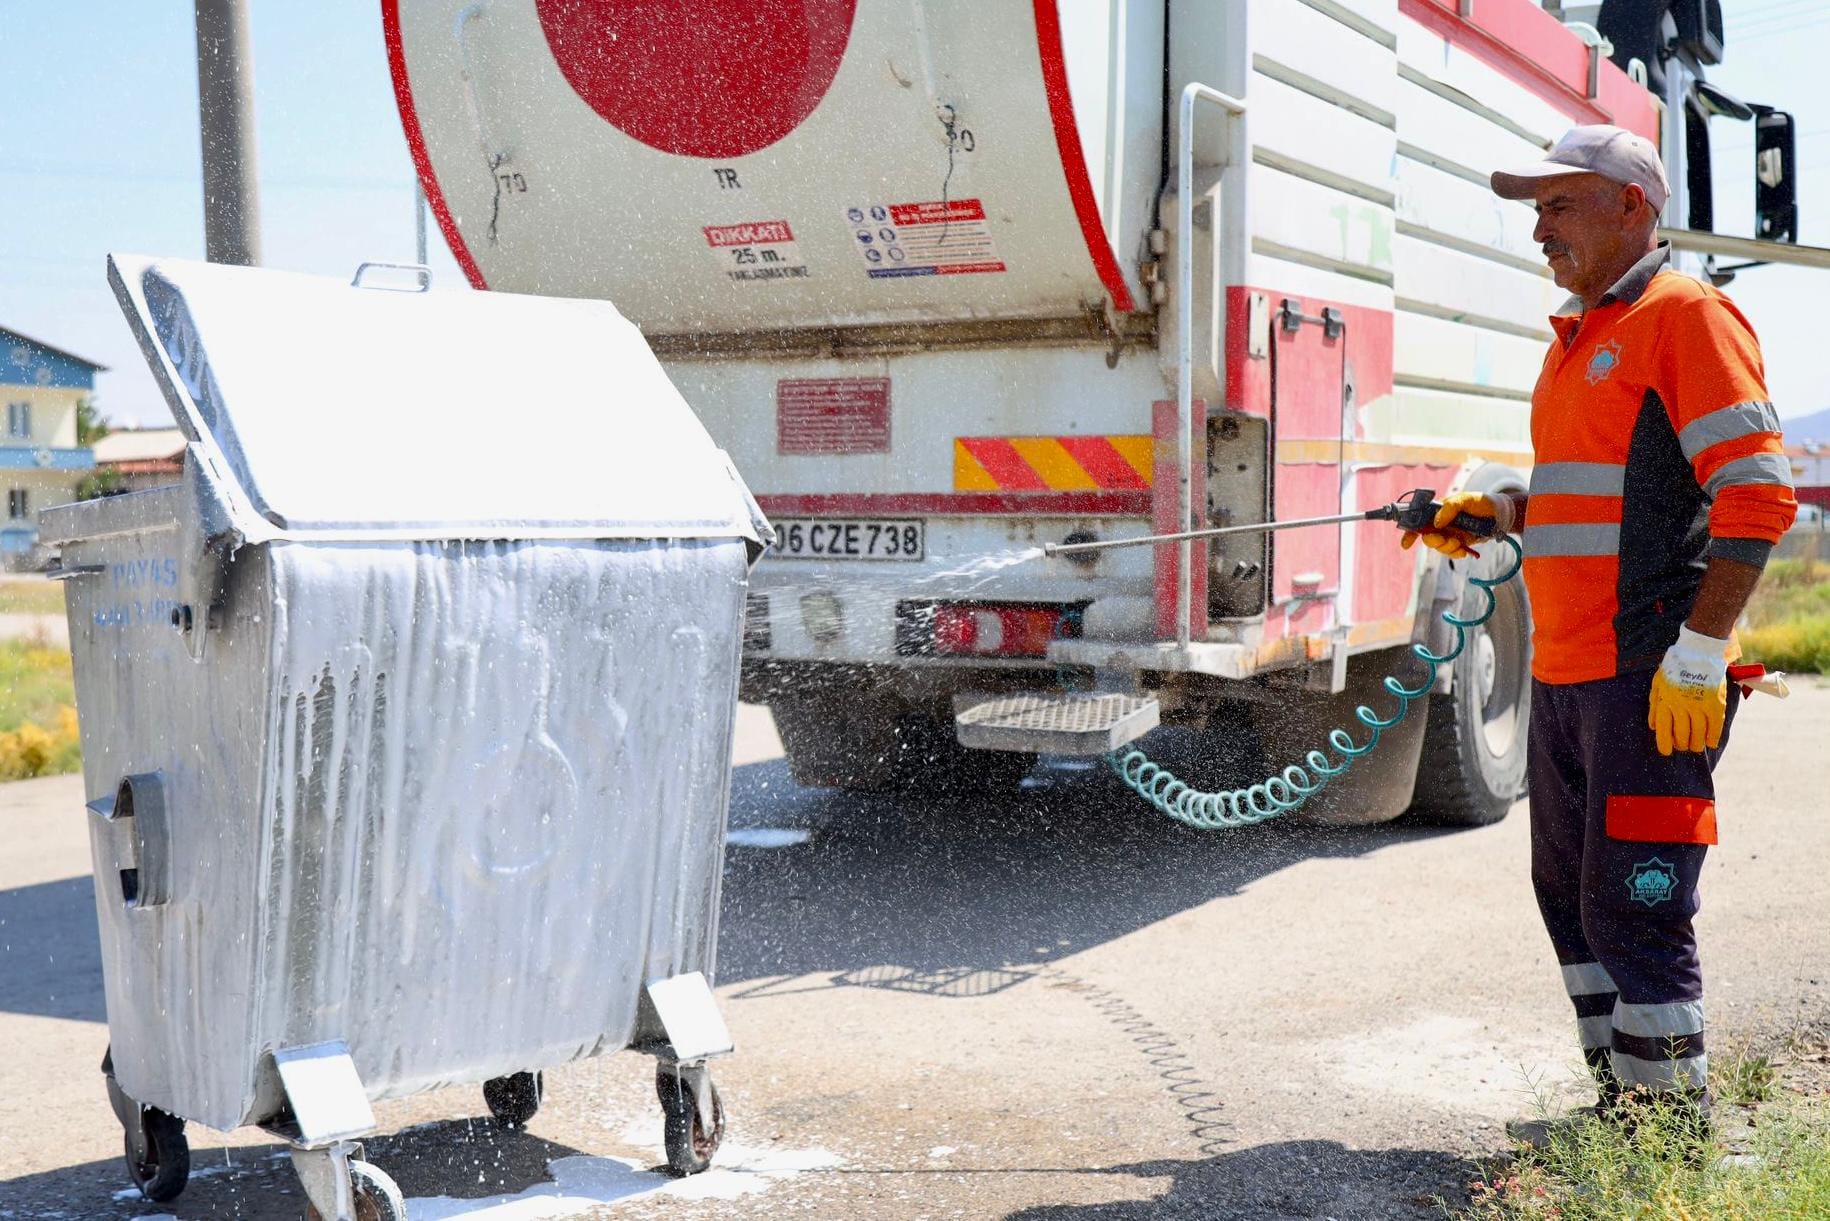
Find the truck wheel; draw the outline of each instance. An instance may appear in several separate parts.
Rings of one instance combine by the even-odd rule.
[[[1483,627],[1468,630],[1463,653],[1454,661],[1451,694],[1431,696],[1419,775],[1411,813],[1417,821],[1444,826],[1484,826],[1500,821],[1524,790],[1529,703],[1530,617],[1522,582],[1516,579],[1494,588],[1495,612]],[[1485,596],[1469,585],[1459,606],[1462,616],[1476,615],[1485,605]],[[1476,562],[1481,576],[1492,575],[1503,561],[1491,554]]]

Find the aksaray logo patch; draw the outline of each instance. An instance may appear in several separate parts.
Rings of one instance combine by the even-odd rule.
[[[1654,857],[1633,867],[1626,880],[1631,901],[1641,903],[1650,908],[1670,899],[1677,885],[1677,880],[1674,867],[1660,858]]]

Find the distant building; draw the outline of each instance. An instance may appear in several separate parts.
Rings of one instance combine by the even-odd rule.
[[[6,514],[0,518],[0,558],[17,565],[34,547],[37,536],[37,514],[41,509],[74,499],[77,482],[96,465],[91,451],[77,444],[77,404],[93,394],[95,374],[106,367],[0,326],[0,400],[5,406],[4,432],[0,434],[0,485],[6,488]]]
[[[1787,447],[1786,452],[1791,464],[1797,499],[1802,504],[1814,504],[1830,508],[1830,444],[1806,440],[1802,444]]]
[[[135,491],[177,482],[180,476],[186,440],[179,428],[158,428],[115,430],[95,442],[93,449],[97,471],[114,471],[119,475],[121,491]]]

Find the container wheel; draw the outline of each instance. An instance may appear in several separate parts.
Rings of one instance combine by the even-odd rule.
[[[708,1083],[712,1105],[710,1119],[700,1112],[693,1089],[663,1066],[657,1073],[657,1091],[664,1114],[664,1140],[669,1169],[676,1175],[682,1177],[707,1170],[721,1143],[725,1129],[725,1117],[720,1096],[715,1085]]]
[[[355,1205],[355,1221],[407,1221],[408,1216],[402,1191],[389,1175],[371,1163],[358,1160],[348,1162]],[[325,1221],[322,1215],[314,1206],[307,1204],[308,1221]]]
[[[538,1111],[544,1094],[543,1075],[536,1072],[518,1072],[486,1081],[483,1087],[483,1095],[490,1112],[498,1124],[510,1128],[523,1128]]]
[[[182,1120],[157,1108],[143,1107],[140,1118],[145,1136],[144,1155],[136,1156],[131,1132],[124,1136],[125,1158],[133,1181],[147,1201],[168,1202],[180,1195],[186,1186],[190,1167],[190,1154]]]

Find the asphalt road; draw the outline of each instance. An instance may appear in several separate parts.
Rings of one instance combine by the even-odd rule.
[[[651,1062],[627,1053],[548,1072],[549,1099],[526,1133],[496,1132],[474,1087],[378,1106],[383,1132],[367,1149],[407,1190],[415,1219],[597,1217],[1022,1218],[1430,1218],[1436,1195],[1458,1198],[1473,1157],[1500,1149],[1503,1120],[1533,1110],[1533,1088],[1572,1096],[1578,1076],[1571,1019],[1529,893],[1523,808],[1493,828],[1450,833],[1397,825],[1333,831],[1271,825],[1236,834],[1187,832],[1147,810],[1099,771],[1043,768],[1016,799],[947,803],[855,798],[799,789],[789,779],[765,715],[746,709],[741,724],[718,988],[739,1052],[715,1070],[732,1122],[718,1169],[682,1182],[663,1177]],[[0,1218],[299,1218],[304,1206],[282,1153],[259,1133],[192,1130],[194,1181],[174,1206],[150,1206],[130,1191],[97,1067],[107,1040],[79,782],[66,778],[0,786]],[[1756,698],[1742,713],[1721,775],[1723,842],[1707,866],[1702,927],[1714,1050],[1824,1016],[1830,906],[1830,820],[1823,817],[1830,686],[1805,683],[1788,703]]]

